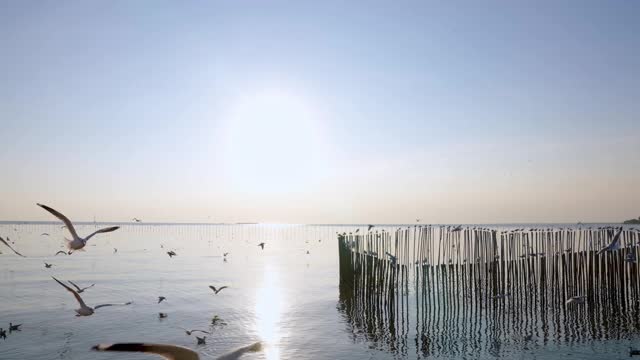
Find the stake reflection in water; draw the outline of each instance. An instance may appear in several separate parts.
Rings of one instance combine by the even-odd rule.
[[[256,318],[256,331],[265,347],[264,350],[267,360],[271,360],[280,359],[279,342],[282,336],[280,326],[283,302],[282,291],[279,285],[277,274],[271,265],[266,265],[264,273],[264,278],[261,285],[256,294],[256,304],[255,308]]]
[[[516,356],[535,346],[586,343],[599,340],[622,339],[640,335],[640,268],[635,261],[640,243],[638,233],[628,228],[619,234],[619,249],[598,254],[599,249],[611,241],[618,230],[611,227],[524,229],[463,228],[440,226],[419,226],[376,231],[361,235],[339,234],[340,280],[340,309],[348,318],[354,337],[363,336],[382,350],[405,356],[412,352],[419,358],[429,356]],[[585,297],[584,303],[566,303],[571,297]]]

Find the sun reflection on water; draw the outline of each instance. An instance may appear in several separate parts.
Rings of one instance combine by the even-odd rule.
[[[279,342],[282,336],[280,325],[282,308],[283,304],[282,289],[279,287],[277,274],[271,266],[266,266],[264,273],[264,278],[260,288],[257,289],[255,310],[256,316],[256,332],[265,346],[264,351],[267,359],[271,360],[280,359]]]

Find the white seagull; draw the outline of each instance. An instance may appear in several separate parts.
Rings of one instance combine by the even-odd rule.
[[[607,246],[603,248],[597,253],[598,255],[604,252],[617,250],[619,247],[619,242],[620,236],[622,232],[622,227],[620,227],[618,231],[613,238],[613,239]]]
[[[572,297],[566,301],[567,306],[568,305],[573,304],[584,304],[586,299],[586,296],[574,296]]]
[[[121,305],[129,305],[133,302],[129,302],[122,304],[104,304],[98,305],[92,308],[92,307],[87,306],[83,300],[77,292],[71,288],[54,277],[52,277],[53,279],[70,292],[72,293],[80,305],[80,308],[75,310],[77,314],[75,316],[89,316],[93,314],[96,309],[103,307]]]
[[[37,205],[41,207],[65,223],[66,227],[74,238],[71,240],[67,240],[67,244],[70,251],[77,250],[84,248],[88,240],[96,234],[101,233],[111,232],[119,229],[119,226],[116,226],[100,229],[92,233],[84,238],[79,237],[73,225],[69,219],[65,216],[56,210],[44,205],[38,203]]]

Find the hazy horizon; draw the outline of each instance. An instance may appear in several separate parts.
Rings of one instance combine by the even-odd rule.
[[[0,66],[3,72],[0,90],[0,129],[3,135],[0,220],[56,220],[35,203],[50,205],[76,221],[128,221],[135,216],[146,222],[239,222],[327,224],[370,223],[443,223],[460,224],[618,222],[640,216],[640,82],[640,3],[620,1],[458,2],[278,2],[244,4],[235,2],[109,2],[0,2]]]

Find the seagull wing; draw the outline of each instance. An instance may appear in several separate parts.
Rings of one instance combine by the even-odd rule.
[[[192,350],[179,346],[174,345],[158,344],[132,343],[120,343],[116,344],[102,344],[94,346],[92,349],[98,351],[136,352],[139,352],[155,354],[162,356],[166,359],[171,360],[199,360],[198,354]]]
[[[227,288],[227,286],[223,286],[219,288],[215,291],[216,293],[216,294],[220,292],[222,290],[226,288]]]
[[[53,279],[70,292],[72,292],[74,296],[78,302],[81,306],[82,307],[87,307],[83,300],[77,292],[71,288],[54,277],[52,277]]]
[[[80,287],[74,283],[72,281],[68,280],[69,283],[74,286],[77,290],[77,291],[81,291]]]
[[[215,292],[217,292],[217,290],[214,286],[210,285],[209,288]]]
[[[60,254],[62,254],[66,255],[67,253],[64,251],[61,250],[59,251],[54,255],[56,256]]]
[[[15,254],[20,256],[22,257],[26,257],[18,252],[10,246],[8,242],[6,242],[1,236],[0,238],[0,242],[4,243],[7,247],[11,249]]]
[[[90,238],[99,233],[103,233],[115,231],[115,230],[119,229],[119,226],[113,226],[115,227],[111,227],[100,229],[87,236],[85,239],[85,242],[89,240]]]
[[[98,308],[112,306],[124,306],[132,304],[132,302],[126,302],[128,303],[114,304],[101,304],[94,307],[94,310],[97,310]]]
[[[75,240],[75,239],[79,238],[77,233],[73,225],[69,219],[61,213],[54,209],[45,205],[41,204],[36,204],[49,212],[60,220],[63,221],[69,231]]]

